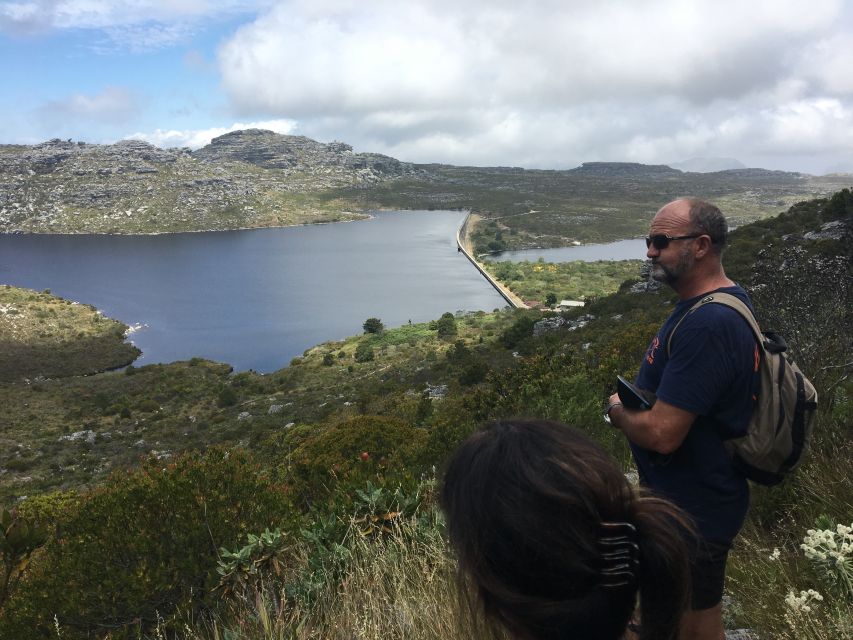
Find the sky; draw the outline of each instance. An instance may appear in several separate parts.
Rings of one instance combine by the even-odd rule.
[[[748,166],[813,173],[853,172],[853,0],[405,0],[13,0],[0,2],[0,143],[36,143],[55,137],[104,144],[133,136],[160,146],[202,146],[221,133],[251,127],[351,144],[356,150],[384,153],[405,161],[563,169],[591,160],[668,164],[696,157],[734,158]]]

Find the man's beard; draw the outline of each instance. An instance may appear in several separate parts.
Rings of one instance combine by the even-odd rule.
[[[671,268],[654,261],[652,263],[650,273],[652,279],[671,286],[675,285],[681,277],[692,268],[694,261],[692,255],[689,250],[685,250],[679,255],[679,259],[675,266]]]

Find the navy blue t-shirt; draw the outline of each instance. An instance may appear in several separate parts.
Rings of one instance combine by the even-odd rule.
[[[667,352],[667,339],[678,321],[704,295],[679,302],[649,346],[636,381],[640,388],[654,392],[660,400],[698,415],[684,441],[674,453],[663,455],[631,445],[642,483],[687,511],[694,519],[702,538],[714,542],[729,544],[741,527],[748,507],[749,495],[746,479],[733,466],[723,444],[724,440],[744,435],[753,411],[758,385],[758,346],[748,323],[735,310],[720,304],[706,304],[685,318],[674,335],[669,356]],[[747,294],[739,285],[716,290],[735,295],[751,307]]]

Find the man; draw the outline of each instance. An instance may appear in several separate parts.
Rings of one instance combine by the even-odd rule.
[[[612,395],[605,413],[612,425],[621,430],[629,440],[642,483],[687,511],[694,519],[699,536],[691,560],[692,606],[680,622],[681,640],[721,640],[725,637],[721,604],[727,555],[733,539],[741,528],[748,506],[747,480],[734,469],[723,444],[726,439],[743,435],[751,417],[757,385],[758,346],[746,321],[734,310],[719,304],[707,304],[685,318],[672,338],[671,352],[667,354],[667,340],[676,324],[701,297],[715,291],[731,293],[750,305],[746,292],[725,275],[721,260],[727,233],[726,220],[717,207],[697,199],[679,199],[664,206],[653,219],[647,243],[653,278],[671,286],[680,300],[647,350],[636,383],[641,389],[655,393],[657,399],[651,410],[631,410],[621,405],[617,394]]]

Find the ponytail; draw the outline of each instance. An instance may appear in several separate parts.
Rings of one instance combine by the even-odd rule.
[[[642,620],[639,635],[640,640],[673,640],[678,637],[679,620],[690,601],[690,590],[688,552],[684,534],[692,531],[692,526],[684,514],[669,502],[652,496],[641,490],[632,503],[632,519],[636,527],[641,560],[639,564],[639,597]]]

